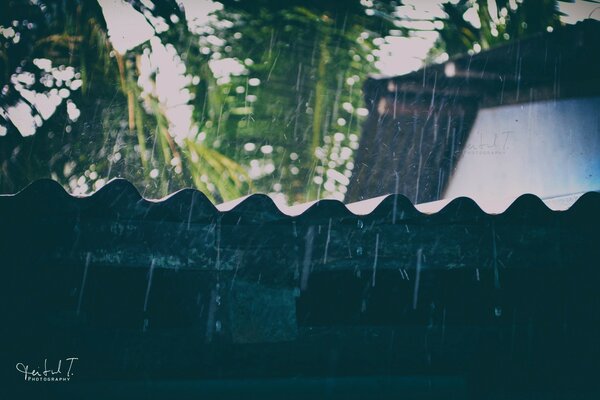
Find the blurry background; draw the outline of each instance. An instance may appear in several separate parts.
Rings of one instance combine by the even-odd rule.
[[[444,62],[459,55],[480,53],[486,49],[589,18],[600,19],[600,4],[596,1],[565,2],[542,0],[373,1],[369,0],[226,0],[219,2],[207,0],[61,0],[8,0],[0,14],[0,193],[14,193],[35,179],[51,177],[73,194],[88,194],[100,188],[111,178],[123,177],[133,182],[145,197],[158,198],[184,187],[197,187],[217,203],[261,191],[280,201],[291,204],[329,197],[344,200],[353,172],[363,124],[369,114],[361,89],[368,75],[393,76],[413,71],[427,64]]]

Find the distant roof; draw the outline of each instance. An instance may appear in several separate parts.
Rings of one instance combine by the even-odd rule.
[[[422,94],[435,92],[435,96],[450,96],[459,99],[464,97],[477,98],[482,106],[501,105],[510,103],[599,94],[600,88],[600,21],[590,19],[571,25],[566,25],[551,32],[541,33],[505,44],[471,55],[466,54],[455,57],[443,63],[428,65],[418,71],[390,78],[379,78],[373,77],[367,80],[364,87],[365,96],[368,103],[386,92],[409,94]]]
[[[461,55],[441,64],[429,65],[415,72],[391,78],[369,78],[364,85],[364,99],[370,114],[364,125],[359,149],[355,161],[355,166],[346,197],[349,202],[390,193],[402,193],[414,203],[430,202],[441,199],[480,108],[556,99],[600,95],[600,21],[587,20],[574,25],[564,26],[550,33],[539,34],[471,55]]]

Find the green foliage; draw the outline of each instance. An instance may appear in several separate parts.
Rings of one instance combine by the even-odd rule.
[[[372,40],[381,37],[393,26],[391,21],[367,15],[360,2],[336,1],[298,1],[282,2],[265,0],[253,2],[224,1],[224,9],[218,13],[219,21],[227,23],[201,38],[196,51],[193,41],[187,52],[180,51],[191,74],[201,78],[200,84],[189,89],[195,94],[194,117],[208,142],[233,159],[239,160],[251,173],[255,190],[269,193],[283,186],[289,202],[301,202],[314,199],[346,188],[338,182],[328,191],[322,187],[327,169],[335,169],[341,174],[349,174],[352,166],[350,146],[357,147],[349,138],[360,135],[360,121],[354,110],[362,105],[361,80],[375,70],[371,53],[375,47]],[[225,79],[215,79],[206,68],[206,59],[197,59],[204,53],[211,59],[232,58],[243,64],[244,72]],[[390,2],[380,2],[371,8],[390,13],[394,4]],[[343,148],[346,159],[331,160],[332,153],[338,156]],[[223,42],[218,46],[206,39],[213,35]],[[260,152],[264,145],[268,147],[267,154]],[[349,103],[351,107],[342,108],[342,103]]]
[[[134,182],[148,197],[159,197],[185,186],[196,186],[215,201],[231,200],[252,191],[285,193],[289,202],[302,202],[332,195],[340,197],[345,191],[365,112],[360,86],[368,74],[374,72],[376,43],[393,29],[395,34],[410,35],[409,29],[397,26],[394,10],[401,3],[392,1],[304,0],[223,0],[223,7],[202,24],[196,25],[178,0],[127,0],[155,30],[154,38],[121,55],[112,45],[101,5],[93,0],[8,0],[8,12],[0,15],[0,129],[6,130],[0,138],[0,192],[14,192],[36,178],[52,177],[71,190],[92,191],[114,176],[122,176]],[[446,51],[450,55],[481,49],[558,26],[560,18],[555,1],[461,0],[442,5],[446,14],[436,52]],[[154,88],[160,71],[155,67],[147,78],[141,66],[157,46],[172,49],[187,81],[188,100],[185,105],[191,107],[192,131],[184,137],[175,133],[169,107]],[[30,108],[35,122],[35,134],[25,138],[7,111],[20,104]],[[37,108],[33,97],[59,94],[65,98],[50,116]],[[214,72],[214,66],[225,59],[238,70],[222,76]],[[475,10],[481,26],[465,21],[464,14]],[[40,66],[40,60],[51,60],[51,66]],[[68,80],[58,78],[67,71],[71,71]]]
[[[454,4],[447,2],[442,5],[447,17],[441,20],[444,24],[439,31],[441,36],[437,46],[447,52],[450,56],[466,53],[475,49],[479,51],[484,50],[496,45],[553,29],[560,26],[560,14],[557,0],[525,0],[521,1],[497,0],[460,0]],[[466,12],[474,12],[479,23],[474,25],[464,18]]]
[[[3,90],[0,100],[2,123],[7,132],[0,142],[0,187],[3,192],[14,192],[36,178],[51,177],[62,183],[70,190],[83,186],[84,191],[99,187],[111,177],[120,176],[126,177],[144,189],[146,195],[160,197],[179,187],[194,185],[216,200],[237,197],[247,192],[239,177],[246,175],[241,166],[221,154],[189,141],[175,143],[164,110],[157,99],[142,92],[138,84],[140,55],[147,44],[121,55],[111,45],[102,9],[96,1],[34,2],[23,0],[13,0],[10,5],[11,15],[4,14],[0,25],[4,28],[14,26],[18,38],[2,36],[2,48],[7,50],[1,56],[0,70],[3,74]],[[26,103],[36,121],[35,136],[23,137],[7,113],[10,108],[21,103]],[[37,109],[34,96],[49,96],[58,92],[67,98],[49,117]],[[69,68],[78,71],[64,83],[52,74]],[[154,11],[168,16],[177,9],[167,7],[171,2],[160,2]],[[35,60],[52,61],[52,71],[41,69]],[[67,111],[69,104],[79,109],[79,118],[70,118]],[[200,177],[210,175],[217,184],[209,187]],[[25,84],[18,81],[22,74],[33,77]],[[80,87],[71,86],[76,81],[80,82]],[[198,153],[193,160],[187,156]]]

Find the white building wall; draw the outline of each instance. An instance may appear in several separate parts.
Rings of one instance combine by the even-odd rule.
[[[532,193],[542,198],[548,198],[568,194],[600,189],[600,97],[593,97],[504,106],[480,110],[453,175],[443,198],[453,198],[461,196],[469,196],[483,206],[505,206],[521,194]]]

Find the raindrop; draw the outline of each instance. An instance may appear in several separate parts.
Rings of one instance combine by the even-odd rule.
[[[194,201],[195,197],[192,193],[190,204],[190,208],[188,213],[187,224],[187,229],[189,232],[190,228],[192,216],[192,213],[194,205]]]
[[[323,260],[323,264],[326,264],[327,262],[328,249],[330,241],[331,227],[332,223],[332,219],[331,218],[329,219],[328,228],[326,242],[325,247]]]
[[[376,279],[376,273],[378,258],[379,238],[379,234],[376,234],[375,253],[374,261],[373,266],[372,283],[372,287],[375,287]]]
[[[442,321],[442,326],[441,341],[442,345],[444,344],[445,340],[446,320],[446,307],[443,308]]]
[[[219,219],[216,226],[216,250],[217,254],[216,255],[215,268],[218,270],[220,267],[220,258],[221,248],[220,250],[221,244],[221,226],[220,219]],[[217,283],[217,287],[218,289],[218,285]]]
[[[79,296],[77,310],[77,316],[79,316],[81,308],[83,296],[84,291],[87,278],[88,269],[90,262],[91,258],[91,254],[89,251],[86,256],[86,259],[84,271]]]
[[[397,199],[399,191],[399,175],[397,171],[394,172],[395,176],[395,186],[394,197],[393,208],[392,213],[393,211],[392,219],[392,223],[395,224],[396,223],[397,207]]]
[[[500,283],[498,265],[497,249],[496,236],[495,225],[492,221],[492,247],[493,255],[492,253],[493,258],[494,276],[494,287],[497,289],[501,288],[500,287]]]
[[[406,270],[402,268],[400,268],[399,272],[400,272],[402,279],[410,280],[409,277],[409,276]]]
[[[413,295],[413,309],[417,309],[418,295],[420,280],[420,276],[422,260],[422,249],[418,249],[417,253],[416,274]]]
[[[207,342],[211,342],[213,334],[214,329],[212,328],[216,327],[215,319],[215,315],[217,311],[217,306],[216,302],[217,292],[219,288],[218,283],[216,288],[211,290],[211,296],[209,304],[205,337]]]
[[[310,226],[307,231],[305,238],[305,248],[300,286],[301,290],[306,290],[310,273],[310,267],[312,259],[312,255],[314,238],[314,226]]]
[[[143,309],[145,313],[147,310],[147,306],[152,283],[153,273],[155,262],[154,258],[151,263],[150,268],[148,274],[148,281],[147,286],[144,303],[144,307]]]

